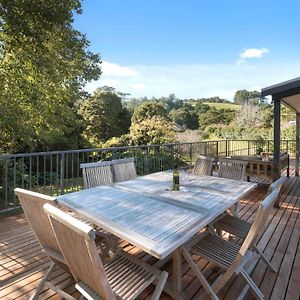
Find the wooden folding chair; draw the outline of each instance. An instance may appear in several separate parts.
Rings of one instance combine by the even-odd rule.
[[[56,264],[64,270],[70,273],[69,269],[60,250],[60,248],[55,237],[51,224],[47,215],[44,211],[43,206],[44,204],[49,203],[53,205],[58,205],[55,198],[38,193],[18,188],[16,188],[15,193],[19,200],[28,221],[37,240],[41,246],[43,251],[51,260],[50,265],[45,275],[39,284],[34,293],[30,298],[32,300],[38,299],[40,293],[44,286],[52,289],[63,297],[68,297],[68,295],[57,287],[56,287],[48,280]]]
[[[246,173],[247,161],[237,160],[225,158],[220,158],[219,161],[218,177],[226,178],[230,179],[239,180],[243,180],[245,177]]]
[[[112,167],[114,182],[121,182],[133,179],[137,177],[136,169],[135,167],[134,158],[126,158],[122,159],[112,160]]]
[[[86,189],[98,186],[104,185],[108,185],[113,183],[113,179],[111,167],[111,162],[109,161],[105,161],[103,162],[87,163],[79,165],[81,169],[82,168],[83,179],[84,183],[84,189]]]
[[[206,156],[200,155],[202,156],[198,156],[193,171],[194,174],[199,175],[207,175],[211,176],[212,174],[214,159],[214,158]]]
[[[71,274],[63,256],[54,234],[51,224],[48,217],[43,208],[43,205],[48,203],[54,206],[58,205],[57,200],[53,197],[19,188],[15,188],[15,192],[19,200],[29,224],[37,240],[41,246],[44,253],[50,258],[51,262],[46,274],[40,282],[34,293],[30,298],[32,300],[38,299],[40,293],[44,286],[45,286],[53,290],[62,296],[68,299],[69,295],[55,286],[48,280],[56,264],[65,271]],[[117,239],[114,237],[102,231],[96,231],[97,239],[97,247],[103,259],[111,259],[117,251]],[[75,214],[68,211],[68,214],[75,216]],[[87,224],[90,224],[86,221]]]
[[[125,299],[127,300],[134,299],[139,295],[152,283],[158,283],[151,299],[158,300],[166,282],[168,276],[168,272],[162,272],[155,268],[150,266],[145,262],[141,261],[122,251],[112,262],[103,264],[97,252],[95,241],[95,231],[91,227],[67,214],[50,204],[46,204],[44,208],[52,224],[58,243],[72,273],[77,283],[75,287],[80,292],[82,296],[89,300],[112,299]]]
[[[219,219],[218,221],[213,224],[213,227],[219,232],[225,231],[241,239],[245,239],[251,228],[252,224],[236,216],[228,215],[230,214],[225,214],[223,218]],[[288,178],[282,177],[270,185],[268,191],[267,196],[271,194],[272,192],[277,191],[277,196],[275,200],[277,200],[282,187]],[[276,272],[276,270],[270,262],[258,248],[254,242],[253,247],[254,251],[261,256],[262,260],[272,271]]]
[[[224,240],[216,235],[208,232],[199,235],[198,242],[190,247],[190,251],[188,251],[190,245],[181,248],[183,255],[202,284],[207,293],[209,294],[212,299],[218,299],[217,293],[221,290],[234,274],[241,274],[255,295],[259,299],[264,299],[263,295],[259,289],[244,268],[247,263],[254,253],[252,250],[255,240],[263,228],[269,214],[278,195],[278,190],[275,190],[260,204],[254,221],[242,245],[240,246],[232,242]],[[194,261],[190,253],[201,256],[222,269],[223,273],[219,275],[217,279],[210,285]]]

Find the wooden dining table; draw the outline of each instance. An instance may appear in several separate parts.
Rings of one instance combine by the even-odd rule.
[[[247,193],[255,188],[257,184],[210,176],[200,176],[181,171],[179,191],[172,191],[172,171],[165,171],[144,176],[140,176],[135,179],[111,185],[97,187],[63,195],[57,197],[58,203],[82,216],[89,221],[161,260],[172,255],[173,261],[173,272],[172,281],[174,298],[179,299],[181,294],[181,258],[180,247],[186,243],[195,235],[220,215],[235,204]]]

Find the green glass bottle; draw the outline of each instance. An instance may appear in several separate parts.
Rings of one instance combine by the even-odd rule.
[[[179,191],[179,173],[177,165],[176,164],[173,172],[173,190],[175,191]]]

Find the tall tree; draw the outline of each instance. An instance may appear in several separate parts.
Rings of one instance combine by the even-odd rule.
[[[261,99],[260,94],[260,92],[256,91],[250,91],[243,89],[245,90],[238,90],[235,94],[234,98],[234,102],[237,104],[263,104],[265,100],[266,99]]]
[[[167,112],[162,105],[156,102],[145,102],[136,108],[132,117],[132,122],[130,128],[130,137],[133,144],[137,145],[156,144],[160,144],[168,142],[174,142],[176,139],[175,134],[173,130],[173,124],[169,120],[167,116]]]
[[[73,104],[85,95],[83,87],[87,81],[97,79],[101,73],[99,55],[91,53],[87,49],[89,43],[86,37],[72,27],[74,13],[81,13],[81,2],[77,0],[0,0],[0,113],[0,131],[4,133],[5,138],[0,140],[0,152],[13,152],[31,150],[45,150],[78,147],[81,125]]]
[[[143,103],[135,109],[135,110],[132,117],[132,122],[134,122],[136,123],[141,121],[145,119],[149,119],[154,116],[160,116],[166,118],[167,118],[167,113],[164,107],[160,104],[156,102],[152,102],[148,101],[150,102],[145,102]]]
[[[177,110],[173,109],[169,114],[169,115],[173,122],[185,127],[186,128],[191,129],[193,130],[198,128],[199,126],[198,121],[198,117],[197,113],[193,110],[187,108],[189,107],[185,106]]]
[[[96,90],[92,96],[82,102],[79,109],[79,114],[83,117],[85,126],[84,135],[87,140],[94,146],[99,146],[99,144],[113,137],[117,137],[128,132],[130,124],[130,115],[128,110],[122,106],[122,100],[118,93],[114,90],[106,87]]]

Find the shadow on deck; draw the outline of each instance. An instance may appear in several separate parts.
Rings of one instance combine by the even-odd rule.
[[[258,244],[258,246],[271,261],[278,270],[277,274],[270,271],[260,260],[256,265],[251,275],[252,278],[260,288],[266,299],[299,299],[300,293],[300,251],[299,247],[300,235],[300,178],[294,176],[293,170],[291,170],[291,176],[284,187],[280,197],[282,204],[280,209],[274,208]],[[0,219],[0,299],[28,299],[46,271],[49,261],[40,248],[23,215]],[[268,186],[268,182],[260,181],[258,187],[251,193],[242,199],[239,214],[244,219],[252,221],[259,203],[265,196]],[[196,299],[203,291],[198,281],[185,262],[182,266],[182,276],[183,288],[188,299]],[[73,279],[66,273],[58,269],[53,274],[53,281],[66,291],[79,299],[79,294],[75,291]],[[221,299],[236,299],[243,289],[244,283],[241,278],[232,278],[219,295]],[[135,247],[124,243],[123,246],[125,250],[146,260],[152,260],[151,256],[142,252]],[[204,271],[205,277],[211,277],[215,269],[203,259],[199,259],[198,264]],[[62,298],[50,290],[45,289],[39,299],[60,299]],[[149,299],[152,291],[151,286],[141,298]],[[165,266],[171,277],[172,269],[171,264],[169,263]],[[252,293],[248,292],[244,299],[253,299]],[[168,295],[162,295],[162,299],[169,299]]]

